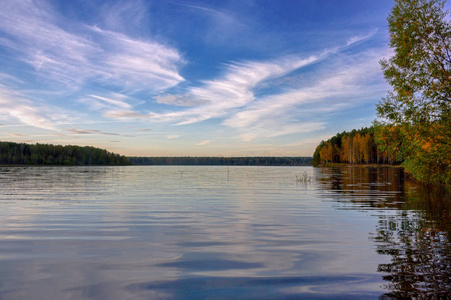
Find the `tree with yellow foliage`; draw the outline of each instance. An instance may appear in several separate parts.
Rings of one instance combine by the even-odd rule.
[[[390,45],[395,53],[393,57],[381,61],[384,76],[393,89],[377,106],[377,112],[382,121],[379,125],[379,141],[390,140],[390,129],[396,130],[399,139],[392,145],[386,145],[386,150],[402,152],[405,156],[404,164],[407,171],[413,174],[419,180],[426,183],[440,183],[451,185],[451,33],[451,27],[448,17],[448,12],[444,10],[445,0],[395,0],[395,4],[388,19],[390,35]]]

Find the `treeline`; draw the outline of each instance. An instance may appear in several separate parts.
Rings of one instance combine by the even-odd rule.
[[[310,166],[312,163],[312,157],[128,157],[128,159],[132,165],[231,165],[254,166]]]
[[[128,159],[124,156],[109,152],[103,149],[87,146],[83,147],[70,145],[66,146],[46,144],[32,144],[8,142],[0,142],[0,165],[130,165]]]
[[[450,128],[446,128],[437,123],[431,123],[427,130],[428,134],[419,135],[418,131],[422,129],[406,124],[402,125],[389,125],[375,122],[373,127],[339,133],[328,140],[320,143],[314,152],[312,166],[328,165],[334,163],[357,164],[378,164],[401,165],[420,182],[427,184],[443,184],[451,187],[451,149]]]
[[[398,164],[402,163],[404,159],[401,152],[399,153],[392,148],[389,149],[384,147],[387,136],[384,137],[376,132],[374,126],[367,128],[363,128],[359,130],[352,130],[350,133],[345,131],[334,136],[330,139],[326,141],[322,141],[315,150],[312,163],[314,166],[325,165],[332,163],[365,164]]]
[[[445,9],[446,0],[396,0],[388,19],[390,46],[393,50],[393,56],[381,60],[381,66],[385,78],[392,88],[376,106],[379,120],[374,122],[374,128],[348,133],[342,133],[319,145],[314,156],[314,165],[336,162],[361,163],[402,163],[406,171],[414,176],[420,182],[431,185],[445,185],[451,190],[451,20],[450,11]]]

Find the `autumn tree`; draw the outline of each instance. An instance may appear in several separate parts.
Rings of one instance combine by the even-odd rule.
[[[399,131],[399,136],[404,139],[399,144],[405,156],[404,164],[407,170],[420,180],[427,183],[436,182],[451,184],[451,34],[451,28],[448,18],[448,12],[444,10],[445,0],[395,0],[395,4],[388,19],[388,24],[390,35],[390,45],[394,51],[393,57],[381,61],[384,77],[393,89],[377,106],[377,112],[383,123],[381,127],[388,126]]]
[[[320,151],[320,156],[322,161],[326,163],[331,163],[333,160],[333,147],[331,143],[327,141]]]
[[[362,156],[363,162],[367,164],[370,163],[370,162],[372,158],[372,145],[373,147],[372,139],[371,135],[368,133],[364,135],[363,134],[362,139],[360,145]]]
[[[376,146],[374,132],[374,127],[369,128],[364,128],[357,130],[353,130],[350,132],[343,131],[342,133],[338,133],[326,141],[322,141],[317,147],[313,156],[313,166],[327,165],[330,163],[339,163],[362,164],[378,163],[376,152]]]
[[[342,155],[342,162],[351,163],[352,161],[351,156],[352,158],[352,146],[353,148],[352,141],[352,137],[350,136],[344,136],[342,139],[342,149],[341,147]]]

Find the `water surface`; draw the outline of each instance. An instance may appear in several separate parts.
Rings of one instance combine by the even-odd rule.
[[[402,170],[390,168],[375,168],[245,167],[130,166],[126,167],[0,167],[0,299],[228,299],[232,298],[249,299],[328,299],[412,297],[445,295],[450,289],[451,258],[449,237],[451,200],[442,193],[426,192],[405,178]]]

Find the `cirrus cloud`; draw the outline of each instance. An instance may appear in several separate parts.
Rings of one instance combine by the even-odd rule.
[[[20,59],[34,68],[37,73],[48,76],[49,79],[69,85],[81,85],[93,81],[104,84],[106,83],[129,89],[163,90],[178,84],[185,79],[178,72],[178,68],[184,63],[182,57],[175,49],[150,39],[144,40],[134,39],[122,33],[97,27],[87,24],[76,24],[69,30],[62,20],[62,16],[57,13],[50,4],[44,1],[35,2],[30,0],[16,1],[7,1],[3,0],[0,12],[0,32],[5,35],[0,40],[0,45],[8,47],[20,54]]]

